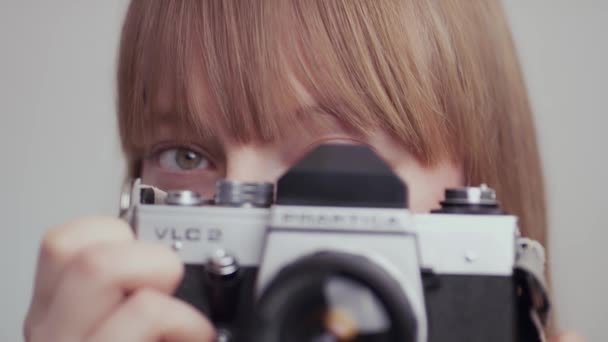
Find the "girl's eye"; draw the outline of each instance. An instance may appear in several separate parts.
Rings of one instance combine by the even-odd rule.
[[[201,154],[188,148],[171,148],[160,153],[159,160],[160,166],[171,171],[189,171],[207,169],[210,167],[210,161]]]

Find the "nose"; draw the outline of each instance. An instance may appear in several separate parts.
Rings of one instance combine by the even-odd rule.
[[[226,148],[226,180],[249,182],[267,182],[276,183],[281,174],[286,170],[287,166],[282,160],[281,156],[277,148],[273,146],[249,144],[243,145],[233,145]]]

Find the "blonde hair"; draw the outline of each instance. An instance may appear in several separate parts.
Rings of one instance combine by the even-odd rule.
[[[485,183],[496,189],[503,208],[518,216],[523,233],[546,245],[546,225],[543,183],[532,115],[511,35],[499,0],[473,1],[450,0],[438,1],[414,0],[326,1],[246,0],[202,1],[186,0],[164,1],[133,0],[129,6],[122,34],[118,73],[118,118],[120,134],[132,175],[136,175],[146,142],[162,120],[170,120],[203,136],[218,136],[220,130],[240,142],[256,141],[271,142],[282,137],[282,126],[302,121],[303,111],[286,111],[285,105],[295,98],[296,90],[288,79],[294,76],[311,95],[320,109],[347,125],[349,130],[362,134],[380,129],[388,133],[428,166],[445,159],[456,160],[462,165],[466,183],[472,185]],[[155,113],[148,104],[163,91],[170,94],[171,109],[165,113]],[[205,109],[201,96],[212,98],[218,109],[212,113]],[[209,88],[204,94],[196,84],[202,79]]]

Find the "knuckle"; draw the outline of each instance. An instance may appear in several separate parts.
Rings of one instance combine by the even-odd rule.
[[[105,248],[101,246],[97,247],[91,247],[77,254],[69,266],[69,272],[85,279],[100,281],[108,281],[111,276],[113,267],[107,253]]]
[[[82,247],[82,244],[90,243],[96,236],[103,240],[111,236],[111,240],[133,240],[133,233],[128,224],[122,220],[109,217],[91,217],[87,218],[82,218],[70,221],[52,228],[47,231],[43,237],[40,249],[40,257],[46,260],[55,261],[61,261],[67,259]],[[106,238],[100,236],[95,230],[101,231]]]
[[[70,254],[71,248],[69,241],[69,234],[73,227],[71,224],[64,224],[55,227],[48,230],[43,237],[40,250],[41,257],[45,259],[58,260],[63,258]]]

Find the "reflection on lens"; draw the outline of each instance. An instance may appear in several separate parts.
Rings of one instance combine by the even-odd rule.
[[[283,325],[281,333],[281,341],[332,342],[363,342],[367,341],[374,342],[390,341],[392,336],[391,323],[381,302],[371,290],[363,284],[347,278],[335,275],[321,278],[312,286],[306,289],[306,294],[301,293],[302,300],[292,302],[292,306],[288,309],[286,317],[282,317]]]
[[[324,321],[324,325],[329,332],[334,336],[335,336],[341,341],[351,341],[356,337],[358,333],[358,329],[357,324],[353,318],[349,314],[349,313],[339,309],[330,309],[325,315]]]

